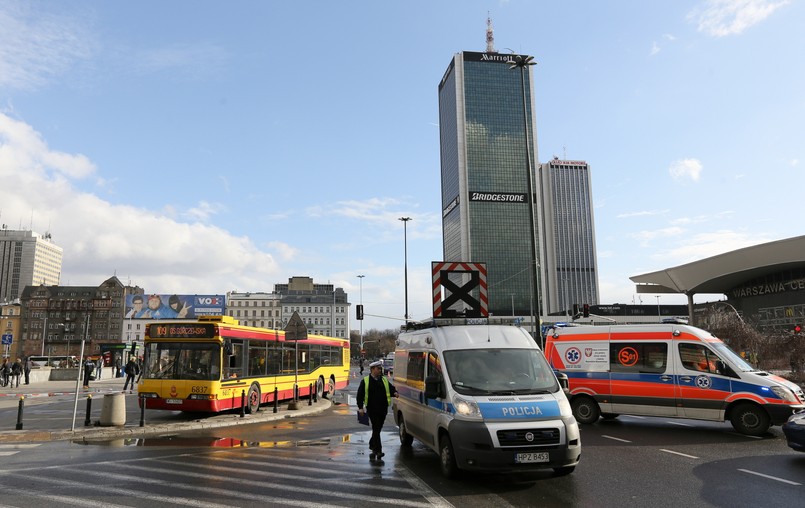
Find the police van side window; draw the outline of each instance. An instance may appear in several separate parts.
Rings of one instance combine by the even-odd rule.
[[[432,352],[428,353],[427,362],[428,368],[427,372],[426,377],[431,376],[436,376],[441,377],[442,371],[440,361],[438,355],[435,353]]]
[[[408,356],[407,373],[406,371],[407,379],[409,384],[420,385],[424,386],[425,372],[425,361],[426,359],[425,352],[417,352],[411,351]]]
[[[656,374],[665,373],[667,366],[668,348],[666,343],[648,343],[631,342],[627,343],[612,343],[610,346],[610,370],[614,373],[652,373]]]

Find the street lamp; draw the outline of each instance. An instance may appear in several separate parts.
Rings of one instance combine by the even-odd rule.
[[[408,309],[408,277],[407,254],[407,222],[413,219],[409,217],[400,217],[399,220],[404,222],[404,252],[405,270],[404,274],[405,288],[405,323],[407,328],[409,316]]]
[[[659,322],[662,322],[661,314],[660,299],[660,295],[656,295],[657,301],[658,312],[658,316]]]
[[[363,328],[362,324],[364,319],[360,319],[360,350],[359,354],[363,354]],[[356,275],[359,279],[360,289],[360,297],[359,301],[362,309],[363,308],[362,297],[362,280],[366,275]]]
[[[532,321],[535,341],[537,337],[538,318],[541,314],[540,305],[539,282],[537,266],[537,257],[536,236],[534,214],[534,202],[535,198],[533,176],[531,165],[529,132],[528,127],[528,113],[525,83],[525,70],[536,64],[533,56],[514,55],[506,63],[510,65],[509,69],[519,68],[521,77],[521,85],[526,155],[526,165],[529,213],[529,219],[531,258],[532,298],[536,304],[532,306]]]

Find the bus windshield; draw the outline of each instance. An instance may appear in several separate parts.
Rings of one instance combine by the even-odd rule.
[[[220,380],[220,348],[219,344],[201,343],[171,342],[148,343],[145,355],[146,366],[143,375],[144,379],[203,380]]]

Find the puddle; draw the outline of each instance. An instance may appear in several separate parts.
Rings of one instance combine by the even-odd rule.
[[[74,444],[90,445],[112,447],[147,447],[151,446],[158,447],[199,447],[222,448],[282,448],[330,446],[354,441],[352,433],[340,436],[314,440],[286,441],[249,441],[232,438],[206,437],[184,437],[176,435],[151,437],[147,438],[123,438],[101,441],[73,441]]]

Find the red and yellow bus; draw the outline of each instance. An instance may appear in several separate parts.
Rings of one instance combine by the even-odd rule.
[[[242,407],[241,397],[245,396],[246,411],[254,413],[261,404],[274,403],[277,388],[277,400],[292,400],[294,384],[298,383],[300,398],[309,396],[312,388],[318,397],[326,396],[332,399],[337,390],[346,388],[349,381],[349,340],[310,334],[305,340],[286,340],[285,331],[241,326],[230,316],[201,316],[195,321],[150,323],[146,329],[142,376],[138,387],[141,401],[145,399],[148,409],[178,410],[192,412],[218,412]]]

